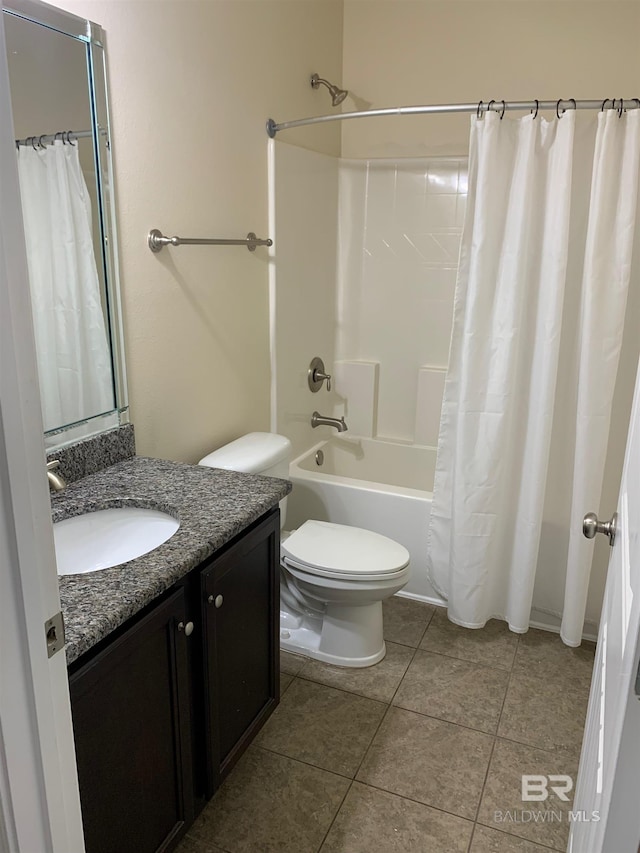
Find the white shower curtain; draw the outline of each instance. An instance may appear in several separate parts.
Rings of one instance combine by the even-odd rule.
[[[44,425],[47,431],[114,409],[114,399],[110,356],[93,245],[90,199],[80,164],[77,146],[58,141],[44,149],[21,145],[18,152],[18,164]]]
[[[552,123],[530,115],[513,122],[494,113],[472,119],[468,209],[462,242],[449,370],[445,386],[429,539],[429,565],[433,583],[448,601],[450,619],[467,627],[481,627],[490,617],[504,618],[515,632],[528,628],[541,539],[544,499],[555,486],[549,464],[556,397],[568,387],[577,388],[576,425],[562,453],[574,462],[573,523],[578,538],[585,506],[597,506],[602,482],[614,383],[617,368],[629,272],[637,190],[639,110],[618,116],[614,110],[599,114],[593,174],[573,174],[573,182],[593,182],[587,234],[580,235],[579,212],[572,208],[572,174],[575,157],[575,112],[569,111]],[[567,572],[565,642],[576,645],[581,638],[592,551],[576,538],[571,547]],[[572,304],[572,288],[582,302],[578,358],[559,361],[564,306]],[[567,270],[582,267],[569,252],[584,254],[584,276],[568,277]],[[593,383],[594,361],[598,383],[608,382],[607,390]]]

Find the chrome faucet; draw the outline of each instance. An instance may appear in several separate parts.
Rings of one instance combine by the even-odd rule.
[[[60,463],[59,460],[52,460],[47,463],[47,475],[50,487],[57,492],[61,491],[65,488],[67,484],[63,477],[54,471],[59,467]]]
[[[315,428],[322,425],[327,425],[336,428],[338,432],[342,432],[347,431],[348,427],[343,416],[340,419],[322,416],[316,411],[314,411],[310,421],[312,428]]]

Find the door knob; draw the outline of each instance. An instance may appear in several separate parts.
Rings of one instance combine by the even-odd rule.
[[[583,523],[583,533],[586,538],[593,539],[597,533],[603,533],[609,537],[609,543],[612,548],[614,544],[617,528],[618,515],[616,511],[613,515],[610,521],[604,522],[600,521],[595,513],[588,513],[584,516]]]
[[[187,637],[191,635],[194,629],[194,625],[192,621],[185,623],[181,621],[177,624],[178,631],[183,632]]]
[[[224,600],[222,595],[218,594],[217,596],[209,595],[207,600],[209,604],[213,604],[219,609],[222,605]]]

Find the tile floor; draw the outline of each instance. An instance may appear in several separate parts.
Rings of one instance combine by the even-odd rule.
[[[281,705],[181,843],[179,853],[412,853],[539,853],[566,850],[569,804],[552,794],[546,803],[522,803],[521,774],[576,774],[594,655],[593,646],[569,649],[555,635],[533,629],[521,636],[510,633],[503,622],[493,621],[480,631],[465,630],[450,623],[442,609],[396,597],[385,603],[386,659],[374,667],[362,670],[347,670],[282,653]],[[542,806],[547,818],[533,823],[529,812]]]

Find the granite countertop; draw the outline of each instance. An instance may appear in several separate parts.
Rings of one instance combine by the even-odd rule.
[[[68,485],[65,490],[52,496],[52,518],[54,522],[77,515],[105,508],[131,506],[160,509],[179,519],[180,527],[170,539],[149,553],[119,566],[81,575],[59,576],[59,585],[62,608],[65,622],[67,664],[71,663],[157,597],[276,504],[291,491],[291,484],[285,480],[142,457],[133,457]]]

